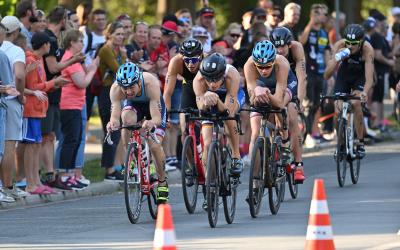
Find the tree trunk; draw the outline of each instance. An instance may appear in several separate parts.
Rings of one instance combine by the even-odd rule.
[[[356,1],[340,0],[340,11],[344,12],[346,15],[346,23],[350,24],[351,23],[359,23],[363,20],[361,14],[361,8],[362,2],[360,1]]]
[[[242,16],[247,9],[250,9],[248,8],[253,6],[251,5],[245,1],[229,0],[230,12],[228,18],[229,22],[237,22],[240,24],[241,24],[242,18]]]

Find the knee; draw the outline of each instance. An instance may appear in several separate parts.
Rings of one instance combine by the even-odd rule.
[[[123,125],[127,126],[135,124],[137,119],[136,120],[136,115],[133,111],[129,110],[127,110],[122,112],[121,117]]]
[[[42,142],[45,143],[54,143],[55,139],[55,135],[52,133],[48,134],[46,134],[42,136]]]

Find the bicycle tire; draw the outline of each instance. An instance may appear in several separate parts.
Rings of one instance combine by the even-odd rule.
[[[186,209],[190,215],[191,214],[194,213],[196,207],[198,190],[198,176],[194,160],[195,155],[194,157],[193,141],[191,136],[187,136],[184,141],[182,152],[181,176],[183,196]]]
[[[293,199],[296,199],[298,195],[298,185],[295,181],[294,178],[294,174],[295,170],[291,170],[291,172],[286,174],[287,179],[289,188],[290,194]]]
[[[219,156],[218,148],[218,144],[216,142],[212,142],[209,149],[207,160],[207,172],[206,187],[207,209],[208,219],[210,227],[215,228],[217,224],[218,219],[219,201],[219,173],[221,160]]]
[[[236,208],[237,193],[238,179],[234,178],[235,177],[230,176],[229,169],[227,164],[232,164],[232,160],[231,153],[229,147],[225,146],[224,145],[224,150],[222,150],[226,153],[224,154],[225,164],[221,169],[224,176],[225,181],[221,181],[221,188],[226,188],[227,193],[222,196],[224,211],[225,219],[228,224],[232,224],[234,220],[235,216]]]
[[[350,160],[350,169],[351,179],[353,184],[357,184],[358,182],[360,170],[361,160],[357,153],[355,160],[354,158],[351,162]],[[356,152],[357,150],[357,148],[355,144],[353,147],[353,152]]]
[[[141,187],[141,178],[138,171],[135,171],[138,173],[134,173],[134,168],[138,169],[137,159],[136,155],[137,151],[133,143],[129,143],[125,161],[124,186],[124,194],[125,202],[127,213],[129,220],[132,224],[136,224],[139,218],[141,209],[142,194]]]
[[[338,183],[340,187],[344,186],[345,182],[347,163],[346,141],[346,134],[345,136],[346,131],[344,119],[340,118],[338,122],[337,144],[336,155],[337,177]]]
[[[249,187],[248,200],[250,215],[255,219],[258,215],[262,204],[262,200],[264,193],[264,154],[263,156],[264,150],[264,138],[257,138],[252,151],[251,156],[251,160],[249,178]],[[256,170],[256,166],[258,166],[258,171]]]
[[[282,185],[280,177],[278,173],[279,171],[279,165],[278,167],[277,163],[279,160],[280,155],[278,147],[276,143],[273,143],[271,149],[271,160],[269,163],[270,171],[270,175],[273,179],[273,185],[272,185],[268,187],[269,205],[270,210],[273,215],[277,214],[279,210],[282,198]]]
[[[150,194],[147,197],[148,204],[149,208],[149,212],[150,212],[152,218],[155,220],[157,219],[158,210],[157,199],[156,191],[155,190],[156,186],[155,186],[150,190]]]

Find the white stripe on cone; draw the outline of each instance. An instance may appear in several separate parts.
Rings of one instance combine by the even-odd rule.
[[[327,202],[326,200],[312,200],[311,203],[310,210],[310,214],[329,214],[329,212]]]
[[[307,231],[306,240],[331,240],[333,239],[333,235],[331,226],[314,226],[310,225],[307,227]]]
[[[155,231],[153,247],[168,247],[175,246],[175,234],[174,230],[170,230],[156,229]]]

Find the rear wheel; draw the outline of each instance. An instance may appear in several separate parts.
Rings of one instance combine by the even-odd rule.
[[[347,163],[346,137],[345,133],[346,125],[344,120],[343,119],[339,119],[338,126],[337,141],[336,158],[337,172],[337,176],[338,182],[340,187],[343,187],[345,182]]]
[[[258,138],[255,143],[251,155],[251,159],[249,179],[249,186],[248,201],[250,209],[250,213],[253,218],[257,217],[259,213],[264,192],[264,158],[263,160],[264,154],[264,138]]]
[[[239,178],[237,177],[231,177],[229,171],[231,170],[229,170],[231,166],[228,166],[228,164],[232,164],[231,154],[229,150],[230,150],[226,145],[223,151],[224,152],[225,166],[221,168],[225,181],[221,181],[222,184],[223,182],[225,187],[221,187],[221,188],[225,188],[224,193],[222,198],[223,200],[224,212],[225,218],[227,223],[230,224],[233,222],[235,216],[236,206],[237,191],[237,187],[239,183]]]
[[[208,220],[211,228],[217,227],[216,226],[218,218],[219,200],[219,172],[221,163],[219,157],[218,146],[216,142],[212,142],[209,149],[207,161],[207,171],[206,190],[207,206]]]
[[[295,181],[294,178],[294,174],[295,170],[293,169],[292,168],[291,172],[286,174],[287,179],[290,193],[292,198],[295,199],[297,198],[298,192],[298,185]]]
[[[128,146],[128,150],[126,155],[125,166],[126,166],[124,176],[124,191],[125,203],[128,217],[131,223],[135,224],[138,220],[140,215],[141,205],[141,197],[142,199],[141,190],[141,178],[139,174],[137,160],[137,154],[136,156],[137,150],[134,143],[130,143]]]
[[[360,170],[361,160],[358,154],[359,153],[356,153],[356,157],[354,160],[350,161],[350,169],[351,179],[353,184],[357,184],[359,177]],[[357,147],[355,144],[353,147],[353,152],[357,152]]]
[[[193,146],[193,141],[191,136],[187,136],[184,142],[182,152],[182,157],[181,174],[183,195],[186,208],[188,213],[192,214],[195,210],[197,201],[198,185],[198,176],[194,160],[195,158]]]
[[[271,156],[271,160],[269,164],[270,170],[270,176],[272,177],[273,183],[274,184],[269,187],[268,186],[269,204],[270,210],[272,214],[277,214],[280,207],[281,202],[282,198],[283,190],[285,183],[285,177],[284,175],[282,176],[280,168],[277,163],[279,162],[280,155],[279,150],[277,144],[273,143],[272,145]]]

